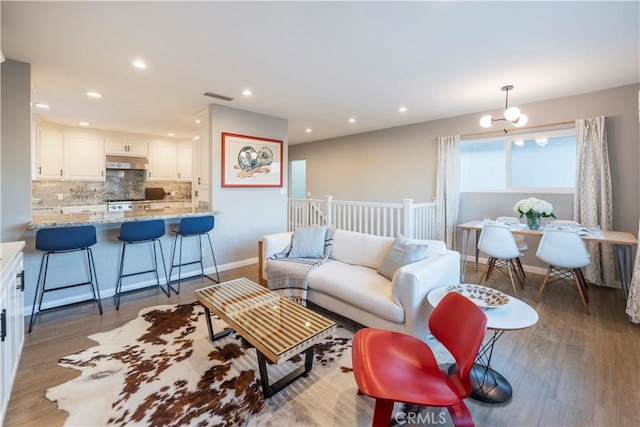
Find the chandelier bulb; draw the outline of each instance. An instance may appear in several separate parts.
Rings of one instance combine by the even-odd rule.
[[[520,109],[517,107],[510,107],[505,110],[504,114],[504,118],[507,120],[512,121],[512,122],[519,118],[521,114]]]
[[[521,127],[527,124],[528,123],[528,119],[527,115],[523,114],[520,114],[514,121],[513,119],[513,124],[518,127]]]
[[[488,128],[492,126],[493,119],[492,119],[491,115],[484,115],[480,120],[480,125],[484,128]]]

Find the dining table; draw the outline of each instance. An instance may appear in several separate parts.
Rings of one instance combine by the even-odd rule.
[[[638,244],[638,240],[632,233],[620,231],[596,230],[585,227],[573,227],[572,230],[580,235],[584,241],[611,244],[614,246],[618,263],[620,270],[620,277],[624,299],[628,298],[629,287],[632,275],[633,265],[633,250]],[[468,255],[470,236],[475,231],[475,259],[476,271],[478,268],[478,260],[479,256],[478,241],[485,221],[481,220],[474,220],[459,224],[456,227],[462,230],[461,278],[462,283],[465,279],[466,265]],[[514,235],[521,235],[537,237],[542,237],[546,227],[557,229],[557,227],[552,225],[544,226],[537,230],[529,229],[526,224],[519,223],[517,224],[508,225]]]

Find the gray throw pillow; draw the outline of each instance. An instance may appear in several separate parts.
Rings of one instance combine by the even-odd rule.
[[[324,258],[325,238],[327,227],[325,226],[315,226],[313,227],[306,227],[295,229],[292,240],[292,247],[288,257],[295,258]]]
[[[402,235],[398,235],[389,249],[381,263],[378,269],[378,273],[392,281],[395,273],[398,269],[405,265],[424,259],[426,255],[428,245],[425,244],[411,243]]]

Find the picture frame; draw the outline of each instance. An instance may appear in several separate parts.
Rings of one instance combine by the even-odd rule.
[[[283,141],[279,140],[222,132],[222,187],[229,188],[271,188],[283,186]]]

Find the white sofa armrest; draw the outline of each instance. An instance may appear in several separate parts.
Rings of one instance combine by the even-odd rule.
[[[430,256],[420,261],[406,265],[396,271],[392,281],[392,294],[395,302],[404,308],[405,316],[405,332],[426,341],[429,332],[428,325],[428,319],[433,309],[426,298],[427,294],[433,289],[460,283],[460,256],[458,252],[448,250],[443,254]]]
[[[260,266],[260,283],[265,283],[267,277],[266,264],[266,260],[271,256],[284,250],[290,242],[292,237],[292,232],[283,232],[274,234],[264,235],[260,242],[261,253],[259,254]]]

